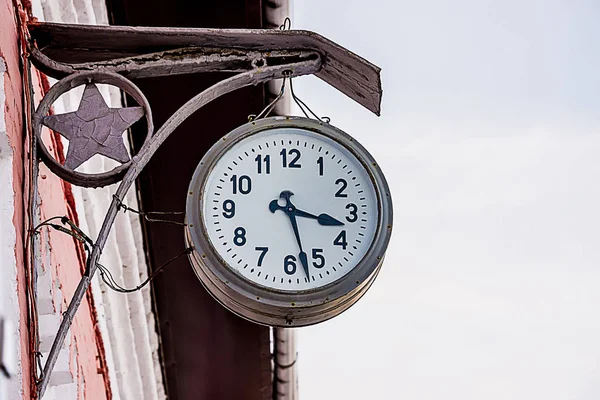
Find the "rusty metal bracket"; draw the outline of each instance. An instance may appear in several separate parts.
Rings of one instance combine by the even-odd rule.
[[[380,69],[357,55],[315,33],[303,31],[151,28],[53,24],[49,23],[34,23],[29,26],[31,37],[29,49],[34,65],[49,76],[62,79],[48,92],[33,116],[33,131],[41,151],[42,160],[61,178],[74,184],[87,187],[97,187],[120,182],[87,262],[86,270],[75,291],[61,322],[38,384],[38,397],[42,397],[77,310],[98,267],[98,262],[123,199],[137,177],[153,155],[174,130],[192,114],[211,101],[234,90],[280,78],[315,74],[379,116],[381,97]],[[95,141],[95,148],[110,135],[114,135],[115,123],[101,122],[105,115],[118,115],[119,109],[90,114],[85,105],[72,115],[55,118],[47,118],[51,105],[61,94],[78,86],[87,85],[89,93],[83,100],[105,107],[93,100],[96,95],[92,87],[98,82],[116,86],[130,94],[139,104],[147,122],[148,134],[141,150],[128,161],[111,171],[94,175],[75,172],[75,163],[62,165],[52,158],[42,143],[40,133],[43,125],[67,126],[66,122],[76,120],[81,124],[80,135]],[[150,107],[140,90],[128,79],[215,71],[239,73],[214,85],[192,98],[174,113],[158,130],[154,133]],[[89,132],[89,122],[109,130],[103,133]]]
[[[67,126],[77,126],[80,119],[71,115],[48,116],[52,104],[64,93],[89,82],[113,85],[130,95],[142,109],[146,119],[147,129],[146,142],[150,139],[154,129],[150,107],[143,93],[130,81],[118,72],[128,71],[129,62],[120,63],[121,59],[104,62],[102,68],[99,64],[71,65],[67,71],[71,72],[51,88],[41,101],[33,117],[33,132],[37,139],[41,158],[51,171],[63,179],[75,185],[86,187],[100,187],[119,182],[124,176],[131,163],[127,156],[120,165],[110,171],[97,174],[87,174],[75,171],[75,167],[90,157],[79,157],[80,163],[73,164],[68,161],[72,153],[92,153],[84,150],[95,143],[96,138],[94,133],[99,130],[111,129],[105,124],[115,121],[103,119],[88,119],[88,127],[93,128],[94,132],[87,132],[81,140],[73,141],[63,129]],[[321,59],[318,53],[302,51],[280,52],[272,54],[252,52],[244,56],[238,54],[235,59],[240,62],[237,66],[241,71],[260,71],[266,68],[282,67],[287,68],[292,75],[303,74],[301,66],[303,62],[312,62],[321,67]],[[70,140],[69,151],[66,164],[62,165],[52,157],[41,139],[42,124],[62,134]],[[164,67],[164,62],[158,58],[150,58],[147,65],[142,60],[146,56],[139,56],[134,64],[136,72],[147,74]],[[199,70],[203,72],[222,71],[218,68],[226,67],[221,60],[211,56],[201,56],[195,53],[194,63],[200,60],[208,62]],[[103,147],[107,150],[99,153],[118,160],[120,158],[111,156],[108,147]],[[47,63],[49,59],[38,50],[37,54]],[[230,66],[226,71],[239,72]],[[120,132],[115,132],[120,136]]]

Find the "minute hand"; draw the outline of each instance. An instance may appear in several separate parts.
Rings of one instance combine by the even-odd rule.
[[[302,265],[306,275],[307,279],[310,279],[309,269],[307,259],[307,255],[304,251],[302,247],[299,232],[295,214],[292,212],[287,213],[291,223],[297,242],[300,251],[299,256]]]
[[[319,224],[325,226],[335,226],[344,225],[344,223],[334,218],[327,214],[323,213],[317,216],[301,210],[297,209],[294,210],[294,214],[299,217],[303,217],[307,218],[316,219]]]

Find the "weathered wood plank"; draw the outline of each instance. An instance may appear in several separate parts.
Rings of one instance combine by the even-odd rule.
[[[237,49],[244,51],[314,51],[322,56],[322,68],[316,75],[379,116],[382,92],[380,74],[380,68],[354,53],[314,32],[298,30],[228,29],[131,27],[57,24],[49,23],[34,23],[29,26],[32,39],[41,53],[32,52],[34,59],[43,66],[48,74],[65,75],[60,64],[76,64],[106,61],[111,59],[141,56],[154,53],[180,51],[188,47],[187,62],[174,62],[172,67],[153,70],[153,76],[170,73],[184,73],[197,72],[189,65],[194,52],[188,49],[198,48]],[[39,59],[40,53],[58,64],[43,63]],[[105,69],[111,71],[111,67],[107,65]]]
[[[61,78],[77,72],[105,72],[118,73],[129,79],[208,72],[245,72],[259,66],[273,66],[293,62],[321,58],[317,52],[297,51],[256,51],[244,52],[238,49],[192,48],[185,48],[104,60],[76,63],[57,62],[49,57],[40,50],[34,46],[31,50],[37,68],[43,72],[55,78]]]

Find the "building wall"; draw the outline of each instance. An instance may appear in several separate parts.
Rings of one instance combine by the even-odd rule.
[[[32,247],[28,246],[29,216],[29,188],[32,182],[29,145],[30,136],[25,130],[22,36],[19,32],[19,17],[26,21],[31,12],[40,20],[79,23],[106,23],[106,7],[102,0],[34,0],[23,5],[20,0],[0,0],[0,222],[4,228],[0,232],[0,318],[15,323],[6,342],[16,344],[14,374],[8,381],[0,371],[0,399],[31,399],[35,394],[32,376],[41,373],[34,352],[39,351],[43,356],[39,362],[45,363],[62,317],[84,270],[85,258],[81,245],[72,238],[59,232],[43,227],[36,237],[36,249],[33,263],[28,262]],[[112,293],[95,278],[92,287],[78,309],[66,342],[61,350],[44,400],[164,399],[164,392],[158,352],[158,340],[148,291],[127,295]],[[67,215],[95,238],[115,187],[98,190],[76,188],[61,180],[40,163],[34,220],[38,222],[51,217]],[[101,261],[112,270],[119,282],[126,287],[136,286],[147,275],[138,219],[128,214],[119,218]],[[44,142],[55,158],[63,159],[66,144],[57,134],[44,130]],[[81,91],[65,95],[55,103],[54,112],[60,113],[76,109],[81,95]],[[33,69],[32,76],[35,105],[40,99],[50,83]],[[96,159],[84,166],[84,173],[109,169],[113,166],[101,159]],[[119,106],[120,92],[101,88],[109,105]],[[135,207],[135,195],[131,192],[127,203]]]
[[[26,209],[27,195],[30,185],[29,149],[27,145],[29,139],[24,130],[24,99],[21,50],[21,36],[18,30],[17,17],[27,18],[21,3],[2,0],[0,12],[0,54],[6,69],[3,76],[4,131],[2,135],[2,155],[3,171],[1,185],[3,211],[2,215],[4,219],[12,212],[12,221],[3,225],[7,227],[1,238],[2,258],[0,265],[3,280],[3,315],[16,323],[15,342],[20,344],[17,348],[18,365],[6,391],[6,397],[10,399],[29,399],[31,395],[31,367],[36,364],[33,354],[35,347],[30,339],[30,330],[34,331],[33,314],[48,327],[57,325],[57,321],[46,321],[53,318],[57,320],[66,307],[66,299],[70,298],[82,269],[80,251],[71,238],[45,231],[39,238],[41,252],[37,255],[40,262],[39,283],[60,295],[53,297],[51,302],[39,305],[39,310],[27,308],[37,306],[36,302],[28,302],[27,287],[32,281],[33,273],[27,273],[28,265],[25,250],[29,228]],[[57,366],[51,380],[57,398],[76,398],[80,395],[96,399],[108,398],[106,387],[107,380],[98,364],[103,351],[95,327],[94,311],[88,295],[74,321],[68,345],[61,352]],[[49,215],[74,215],[67,200],[69,187],[60,181],[42,166],[40,170],[39,189],[40,206],[39,217],[43,218]],[[39,95],[43,90],[43,81],[37,74],[33,74],[33,85]],[[58,157],[61,149],[51,145],[53,153]],[[74,386],[57,388],[67,381]],[[41,331],[40,339],[47,339],[46,332]],[[45,132],[46,137],[52,142],[51,132]],[[40,352],[44,350],[45,342],[41,341]]]
[[[7,399],[20,398],[29,398],[30,377],[28,373],[30,366],[27,319],[22,316],[27,316],[27,304],[25,294],[25,270],[16,266],[22,266],[24,262],[23,243],[21,239],[24,235],[23,212],[23,161],[22,80],[20,68],[18,33],[15,9],[11,0],[0,0],[0,99],[0,223],[2,227],[0,237],[0,317],[10,321],[13,327],[4,342],[13,344],[15,364],[12,366],[16,372],[9,381],[0,375],[0,388]]]
[[[106,363],[110,380],[113,399],[137,399],[160,400],[166,398],[164,388],[159,351],[159,343],[149,287],[127,295],[111,291],[97,276],[92,283],[98,321],[98,327],[103,337]],[[110,269],[115,279],[121,286],[129,288],[138,286],[147,276],[148,270],[145,261],[140,223],[138,215],[121,213],[117,218],[102,255],[101,262]],[[39,20],[52,22],[107,25],[108,21],[106,3],[102,0],[32,0],[34,16]],[[93,238],[97,237],[103,219],[118,185],[114,184],[104,188],[92,189],[72,187],[73,198],[79,219],[79,226]],[[54,104],[54,113],[63,113],[76,110],[83,91],[82,86],[62,96]],[[96,156],[81,166],[78,170],[85,173],[95,173],[112,169],[118,164],[104,157]],[[104,85],[98,85],[107,104],[112,107],[122,107],[120,90]],[[135,191],[131,189],[125,200],[128,205],[138,209]],[[66,150],[68,142],[63,140],[62,143]]]

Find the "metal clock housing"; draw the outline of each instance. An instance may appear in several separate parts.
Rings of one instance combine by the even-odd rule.
[[[274,117],[251,122],[240,127],[227,134],[206,153],[193,175],[187,195],[185,241],[193,250],[189,256],[193,268],[200,281],[213,297],[232,312],[257,323],[273,326],[304,326],[318,323],[336,316],[354,304],[369,288],[379,272],[390,239],[392,227],[392,204],[389,188],[382,172],[373,158],[359,143],[346,133],[326,123],[316,120],[297,117]],[[332,143],[356,161],[355,165],[362,169],[361,173],[370,183],[374,193],[373,227],[369,242],[359,257],[344,273],[320,286],[301,285],[301,278],[293,278],[299,282],[298,287],[285,288],[273,279],[276,285],[265,279],[264,283],[239,271],[242,260],[237,260],[240,266],[225,255],[214,237],[214,229],[206,224],[208,202],[219,204],[224,199],[214,196],[221,194],[209,192],[208,187],[219,166],[219,162],[230,152],[244,143],[266,134],[281,135],[292,131]],[[328,220],[318,221],[324,225],[335,224]],[[292,235],[291,230],[287,229],[282,235]],[[311,277],[307,272],[308,278],[303,281],[311,284]],[[257,157],[259,172],[261,159]],[[220,208],[216,214],[224,211]],[[284,158],[285,149],[281,151]]]

